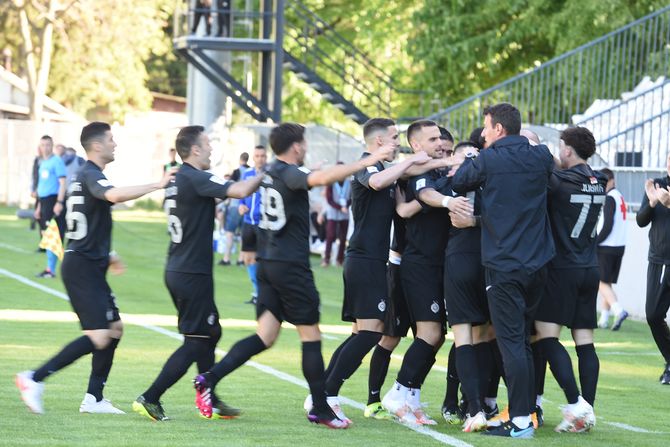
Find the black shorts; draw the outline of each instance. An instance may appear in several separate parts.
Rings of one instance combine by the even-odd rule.
[[[72,308],[77,315],[83,330],[108,329],[111,322],[120,320],[119,310],[116,305],[115,298],[107,282],[105,277],[109,262],[108,258],[97,260],[92,260],[72,251],[65,253],[61,268],[61,272],[64,284],[69,297]]]
[[[600,281],[610,284],[615,284],[617,281],[621,266],[623,254],[624,254],[624,247],[621,247],[621,250],[611,250],[602,251],[600,247],[598,250],[598,257],[600,277]]]
[[[255,225],[243,222],[242,226],[241,237],[241,251],[246,252],[257,252],[257,240],[256,231],[257,227]]]
[[[164,277],[165,283],[174,304],[178,312],[178,329],[181,334],[211,337],[216,337],[220,332],[219,314],[214,299],[213,275],[166,271]]]
[[[415,326],[410,325],[410,317],[402,287],[400,269],[400,265],[389,262],[387,269],[387,283],[389,298],[384,321],[384,335],[395,337],[406,337],[410,326],[415,332]]]
[[[474,326],[487,323],[490,319],[485,286],[485,270],[481,263],[481,255],[477,253],[459,253],[461,254],[445,257],[444,280],[444,290],[446,302],[447,319],[450,326],[468,323]]]
[[[66,209],[63,205],[61,213],[59,216],[54,216],[53,209],[57,201],[57,195],[51,195],[39,199],[40,207],[40,215],[39,224],[41,229],[45,230],[49,221],[54,217],[58,227],[61,239],[62,241],[63,239],[66,226],[65,217]]]
[[[320,314],[319,310],[320,300],[318,292],[315,286],[313,275],[309,266],[300,264],[277,261],[259,260],[257,271],[258,291],[257,318],[267,309],[280,321],[287,321],[295,325],[311,325],[318,324]]]
[[[351,257],[346,256],[343,268],[344,294],[342,313],[342,320],[353,322],[359,319],[375,319],[384,321],[388,303],[387,274],[386,262],[372,259]]]
[[[549,269],[545,289],[535,317],[536,320],[558,324],[573,329],[593,329],[597,327],[596,307],[599,281],[598,267],[559,269]]]
[[[446,314],[443,290],[443,266],[413,263],[403,259],[401,266],[401,278],[405,297],[410,316],[410,321],[414,323],[422,321],[426,321],[441,322],[446,329]]]

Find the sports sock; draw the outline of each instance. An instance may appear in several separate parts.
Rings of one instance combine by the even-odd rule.
[[[386,349],[378,344],[375,348],[371,357],[368,384],[369,390],[368,401],[368,405],[373,403],[380,402],[380,392],[387,374],[390,362],[390,358],[392,351]]]
[[[419,338],[415,339],[407,351],[404,357],[401,368],[398,374],[397,382],[402,385],[408,388],[418,388],[421,383],[414,383],[424,369],[426,364],[434,354],[434,347],[423,340]]]
[[[313,405],[317,412],[322,413],[326,413],[330,410],[326,400],[324,368],[324,364],[321,349],[321,341],[315,341],[311,342],[302,342],[302,366],[303,374],[308,383],[313,402]]]
[[[613,315],[617,316],[624,310],[620,304],[619,302],[615,302],[611,304],[610,309]]]
[[[257,280],[257,276],[256,272],[257,270],[257,266],[254,262],[254,264],[250,264],[246,266],[246,269],[251,282],[252,283],[253,291],[252,295],[257,297],[258,293]]]
[[[212,368],[207,374],[207,379],[212,388],[224,377],[242,365],[252,357],[263,351],[267,348],[260,337],[256,333],[235,343],[224,357],[216,364]]]
[[[115,351],[121,339],[112,338],[108,346],[100,350],[97,349],[93,351],[92,360],[92,366],[87,392],[95,397],[98,402],[103,399],[103,389],[112,367]]]
[[[55,356],[49,360],[34,372],[33,381],[40,382],[47,378],[50,375],[60,370],[69,365],[79,358],[94,351],[95,347],[90,338],[86,336],[81,336],[67,345]]]
[[[469,344],[456,347],[456,362],[459,378],[461,378],[461,382],[464,394],[468,397],[468,413],[473,416],[482,410],[481,400],[479,394],[479,381],[478,370],[476,362],[476,356],[474,347]]]
[[[601,313],[599,320],[599,325],[605,325],[608,323],[610,315],[610,311],[608,310],[602,310]]]
[[[535,395],[544,395],[544,390],[546,374],[546,367],[547,361],[540,347],[537,342],[531,344],[531,350],[532,348],[534,366],[535,376]]]
[[[563,390],[568,404],[573,404],[577,402],[579,396],[579,392],[572,368],[572,363],[568,353],[560,343],[557,338],[552,337],[540,340],[536,343],[546,359],[556,380]]]
[[[418,389],[423,385],[427,376],[431,370],[433,365],[436,363],[436,352],[434,352],[432,357],[427,361],[423,369],[420,371],[415,379],[415,383],[419,384],[415,387]]]
[[[491,372],[493,365],[493,356],[489,342],[482,342],[474,345],[479,378],[479,397],[485,397],[488,391]]]
[[[366,354],[381,340],[382,334],[378,332],[366,331],[360,331],[357,335],[344,346],[339,355],[337,362],[331,372],[326,381],[326,391],[328,396],[337,396],[341,387],[346,380],[357,370]]]
[[[348,338],[343,341],[333,353],[330,359],[328,366],[324,372],[324,375],[327,380],[339,358],[341,352],[344,348],[350,341],[354,339],[357,333],[352,333]]]
[[[55,275],[56,273],[56,269],[58,258],[56,254],[50,250],[47,250],[47,268],[51,273]]]
[[[448,369],[446,379],[446,391],[443,403],[443,407],[453,409],[458,407],[458,391],[460,383],[456,367],[455,352],[456,349],[455,344],[452,344],[448,356]]]
[[[582,397],[592,406],[594,406],[600,366],[599,360],[593,344],[582,345],[576,346],[576,350],[578,358],[578,364],[580,383],[582,390]]]
[[[185,375],[198,356],[211,349],[207,339],[189,337],[185,337],[184,342],[168,359],[156,379],[146,391],[142,394],[147,402],[158,403],[162,395]]]

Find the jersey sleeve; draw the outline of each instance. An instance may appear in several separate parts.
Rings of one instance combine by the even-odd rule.
[[[305,168],[299,168],[296,166],[292,166],[288,169],[284,170],[283,180],[289,189],[296,190],[310,190],[307,179],[309,175],[310,171]]]
[[[463,164],[459,167],[452,179],[452,186],[454,191],[461,194],[474,190],[485,182],[486,176],[485,167],[486,151],[482,151],[480,155],[476,158],[472,158],[464,160]]]
[[[106,192],[114,187],[109,180],[105,177],[103,173],[99,171],[94,171],[90,170],[87,174],[85,178],[85,184],[91,195],[101,200],[106,200],[105,195]]]
[[[194,188],[199,195],[205,197],[210,197],[222,199],[227,198],[227,191],[232,182],[224,180],[215,175],[204,172],[202,172],[197,177],[193,178],[193,184]]]
[[[616,204],[615,199],[611,196],[607,196],[603,210],[603,226],[600,232],[597,237],[597,243],[599,244],[605,240],[610,234],[613,227],[613,222],[615,211]]]
[[[63,161],[60,157],[56,157],[56,160],[54,164],[54,170],[57,178],[62,178],[67,176],[67,173],[65,165]]]
[[[369,166],[364,169],[360,170],[354,174],[354,179],[368,189],[370,189],[369,182],[371,176],[381,171],[377,165],[372,165],[374,166]]]

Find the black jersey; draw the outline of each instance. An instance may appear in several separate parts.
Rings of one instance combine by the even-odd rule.
[[[310,188],[307,181],[309,170],[277,159],[269,166],[259,189],[261,194],[261,219],[258,226],[259,234],[257,258],[265,260],[291,262],[309,265],[309,201],[308,192]]]
[[[369,187],[369,180],[371,176],[384,169],[383,163],[379,162],[374,165],[356,172],[351,183],[352,199],[352,213],[354,221],[354,229],[347,250],[347,256],[379,260],[385,262],[388,258],[388,252],[390,244],[390,230],[395,207],[395,186],[391,185],[378,191]],[[361,158],[368,157],[370,153],[364,153]]]
[[[168,220],[168,229],[171,239],[168,251],[167,271],[186,273],[211,274],[213,261],[212,236],[214,228],[215,210],[215,198],[225,199],[230,183],[210,173],[195,168],[188,163],[184,163],[166,189],[164,205]]]
[[[450,226],[450,222],[447,209],[424,206],[420,212],[406,220],[406,244],[403,259],[414,263],[436,265],[442,265],[444,261],[444,256]],[[419,176],[414,177],[409,181],[406,196],[407,203],[417,198],[420,191],[426,188],[432,188],[443,194],[447,195],[451,190],[451,182],[443,178],[437,170],[433,170]]]
[[[456,228],[451,226],[449,233],[448,245],[446,251],[447,256],[455,255],[465,253],[472,253],[481,254],[481,227]],[[470,204],[474,207],[474,216],[481,216],[481,188],[478,188],[474,191],[467,192],[464,196],[468,198]],[[453,197],[460,197],[463,195],[450,191]]]
[[[104,193],[113,187],[97,165],[90,161],[87,161],[68,186],[67,195],[67,230],[66,237],[68,238],[67,251],[74,251],[90,259],[101,259],[108,258],[110,250],[112,225],[111,208],[112,203],[105,198]]]
[[[600,212],[606,197],[606,186],[607,180],[605,176],[592,170],[587,164],[579,164],[569,169],[561,170],[555,170],[551,175],[547,200],[549,217],[556,249],[556,255],[549,264],[551,268],[593,267],[598,265],[597,254],[596,228]]]
[[[406,223],[404,219],[394,212],[392,220],[393,226],[393,231],[391,236],[390,249],[402,255],[404,251],[406,238]],[[400,189],[404,192],[407,187],[407,180],[398,180],[396,187],[396,189]]]

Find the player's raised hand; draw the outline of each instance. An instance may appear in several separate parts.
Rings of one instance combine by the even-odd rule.
[[[645,182],[645,190],[647,197],[649,201],[649,204],[652,208],[655,207],[658,202],[658,197],[656,188],[653,180],[648,178]]]
[[[469,199],[465,197],[455,197],[448,201],[447,207],[451,212],[465,215],[466,216],[473,216],[473,206],[469,203]]]
[[[161,188],[165,188],[174,177],[179,168],[177,167],[173,167],[167,170],[166,170],[161,179],[159,183],[159,184]]]
[[[122,261],[119,255],[112,251],[109,256],[109,269],[110,273],[117,276],[122,274],[125,272],[126,268],[125,264]]]
[[[409,160],[411,160],[413,164],[418,165],[422,165],[433,159],[424,151],[420,151],[416,153],[409,157]]]

